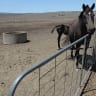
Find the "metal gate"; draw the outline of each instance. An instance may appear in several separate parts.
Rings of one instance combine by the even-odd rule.
[[[73,43],[67,46],[53,54],[39,62],[35,64],[31,67],[27,69],[18,76],[11,86],[9,92],[8,96],[80,96],[81,93],[84,87],[86,82],[88,79],[91,72],[90,70],[91,70],[93,63],[92,61],[90,64],[90,60],[93,61],[92,58],[92,49],[88,48],[87,55],[85,53],[85,48],[87,40],[88,34]],[[74,45],[83,40],[84,40],[84,44],[83,51],[82,49],[80,53],[81,55],[80,62],[79,66],[82,68],[77,71],[76,69],[75,62],[77,61],[68,59],[69,54],[70,56],[70,51],[69,49]],[[85,59],[84,59],[86,55],[86,62],[84,65]],[[29,89],[29,84],[32,87],[30,88]]]

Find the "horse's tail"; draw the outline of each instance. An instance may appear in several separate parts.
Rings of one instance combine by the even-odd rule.
[[[52,34],[56,28],[56,26],[54,27],[53,28],[51,31]]]
[[[63,25],[57,25],[54,27],[53,28],[51,32],[52,33],[53,33],[55,29],[62,26]]]

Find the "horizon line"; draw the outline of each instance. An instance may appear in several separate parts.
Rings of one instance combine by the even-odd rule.
[[[0,14],[37,14],[42,13],[40,14],[45,13],[58,13],[62,12],[60,13],[67,12],[81,12],[79,11],[49,11],[47,12],[0,12]]]

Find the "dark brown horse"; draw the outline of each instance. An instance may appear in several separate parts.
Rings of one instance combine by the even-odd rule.
[[[70,25],[69,32],[68,31],[69,34],[68,35],[71,43],[72,43],[83,36],[87,34],[89,34],[88,38],[87,36],[87,41],[86,52],[88,47],[89,47],[89,42],[90,44],[91,37],[95,30],[94,21],[94,14],[93,10],[95,6],[95,4],[94,4],[90,7],[87,5],[83,4],[82,6],[82,10],[83,9],[78,18],[75,22],[74,21],[72,25]],[[79,53],[80,47],[82,43],[83,45],[84,41],[84,40],[81,42],[77,43],[75,47],[76,49],[76,51],[75,55],[77,60],[76,63],[77,69],[78,67]],[[73,52],[74,46],[72,46],[71,51],[71,57],[73,57]]]
[[[56,29],[56,30],[58,34],[58,48],[61,49],[60,44],[60,39],[62,35],[62,34],[67,35],[68,35],[69,27],[68,25],[61,24],[56,26],[52,29],[51,33],[53,33],[55,29]]]
[[[88,47],[89,47],[89,42],[90,44],[91,37],[95,30],[94,21],[94,14],[93,10],[95,6],[95,2],[90,8],[89,6],[84,4],[82,5],[82,9],[83,9],[81,13],[80,11],[80,14],[76,20],[74,20],[74,21],[71,25],[70,24],[68,29],[66,32],[65,28],[62,32],[66,34],[64,35],[67,35],[69,38],[70,43],[72,43],[78,39],[79,39],[83,36],[87,34],[89,34],[87,38],[87,41],[86,52]],[[71,56],[73,59],[73,50],[75,47],[76,53],[75,51],[76,61],[76,66],[78,69],[79,54],[80,47],[83,43],[84,45],[84,39],[83,41],[78,43],[74,46],[72,46],[71,51]],[[60,39],[62,34],[60,33],[58,37]],[[60,30],[63,28],[59,27]]]

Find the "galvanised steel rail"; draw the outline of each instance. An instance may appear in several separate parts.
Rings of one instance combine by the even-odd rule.
[[[87,38],[88,36],[88,34],[84,36],[79,39],[71,44],[70,44],[62,49],[53,54],[39,62],[33,65],[31,65],[33,66],[27,69],[18,76],[11,86],[9,92],[8,96],[14,96],[14,94],[16,90],[17,87],[21,81],[24,77],[32,72],[38,68],[39,68],[47,63],[61,54],[72,47],[72,46],[81,41]]]

